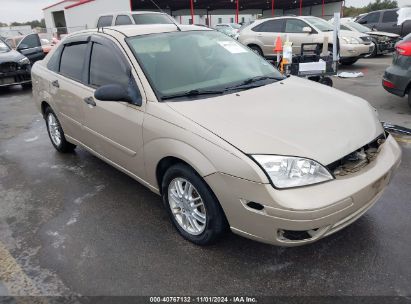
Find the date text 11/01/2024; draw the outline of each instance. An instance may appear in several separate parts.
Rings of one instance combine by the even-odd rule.
[[[218,297],[208,296],[201,296],[191,297],[187,296],[173,297],[167,296],[169,297],[150,297],[150,303],[258,303],[257,299],[254,297],[240,296],[226,297],[222,296]]]

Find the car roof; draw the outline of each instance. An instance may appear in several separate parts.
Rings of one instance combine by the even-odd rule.
[[[212,31],[212,29],[201,26],[191,25],[162,24],[151,24],[147,25],[129,25],[115,26],[105,27],[98,29],[86,30],[77,32],[68,36],[73,37],[77,35],[91,33],[89,34],[100,32],[110,31],[122,34],[127,37],[159,33],[179,32],[180,31]]]
[[[128,15],[150,14],[161,14],[165,15],[166,13],[161,12],[149,11],[116,11],[112,12],[108,12],[103,14],[99,14],[99,17],[105,16],[116,15]]]
[[[401,8],[393,8],[391,9],[385,9],[373,11],[363,14],[366,15],[373,13],[379,12],[392,11],[397,11]]]

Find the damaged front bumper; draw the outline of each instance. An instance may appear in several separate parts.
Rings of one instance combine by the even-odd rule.
[[[400,164],[401,150],[393,137],[389,136],[381,147],[377,158],[359,171],[346,176],[338,177],[331,182],[306,187],[283,190],[276,190],[269,184],[257,183],[221,173],[216,173],[205,177],[206,181],[214,191],[227,217],[232,231],[248,238],[271,244],[283,246],[296,246],[310,243],[329,235],[345,227],[356,220],[370,208],[379,198],[390,181],[395,170]]]
[[[12,68],[8,67],[7,68],[7,69],[0,66],[0,87],[3,87],[29,83],[31,82],[31,67],[28,63],[28,65],[20,66],[16,64],[16,66]]]

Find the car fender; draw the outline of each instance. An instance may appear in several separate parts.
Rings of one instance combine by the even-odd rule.
[[[187,143],[171,138],[158,138],[144,144],[144,155],[146,171],[146,176],[147,182],[159,189],[162,186],[157,183],[156,171],[160,161],[167,157],[173,157],[181,160],[188,164],[202,177],[215,173],[217,170],[209,159],[205,155],[195,148]]]

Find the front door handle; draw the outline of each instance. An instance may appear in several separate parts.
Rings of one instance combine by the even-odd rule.
[[[89,105],[93,107],[96,106],[96,103],[93,97],[86,97],[85,99],[84,97],[84,102]]]
[[[60,87],[59,84],[58,80],[56,80],[51,83],[54,87],[59,88]]]

